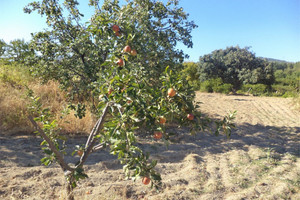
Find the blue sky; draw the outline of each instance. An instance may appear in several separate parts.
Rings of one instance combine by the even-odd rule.
[[[198,61],[200,56],[210,53],[217,49],[224,49],[229,46],[234,46],[238,45],[241,47],[250,46],[252,51],[258,56],[266,57],[284,60],[293,62],[300,61],[300,0],[181,0],[180,5],[190,15],[189,19],[194,21],[199,27],[192,32],[194,46],[191,50],[179,45],[178,47],[183,49],[186,53],[190,55],[189,61]],[[7,43],[11,40],[18,38],[28,40],[31,38],[30,33],[39,31],[46,27],[45,20],[35,13],[28,15],[23,12],[23,7],[32,0],[0,0],[0,39],[4,39]],[[81,6],[83,14],[90,11],[87,6]],[[83,4],[87,5],[88,0],[78,0]]]

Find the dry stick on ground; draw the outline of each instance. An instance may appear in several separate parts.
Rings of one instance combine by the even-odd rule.
[[[95,138],[93,137],[95,136],[99,133],[103,126],[108,110],[110,103],[107,103],[106,106],[103,111],[102,115],[97,122],[91,132],[86,143],[85,150],[83,154],[80,158],[80,159],[79,163],[75,166],[75,168],[70,167],[65,161],[62,154],[57,149],[52,141],[34,120],[32,116],[28,116],[29,119],[33,125],[35,127],[42,137],[48,143],[49,147],[54,153],[56,156],[58,162],[62,169],[65,173],[65,175],[71,175],[76,169],[81,168],[90,153],[97,150],[104,148],[104,144],[99,144],[95,146],[96,142]],[[71,176],[66,189],[67,189],[67,193],[68,195],[67,199],[70,200],[74,200],[74,197],[72,191],[73,190],[72,185],[73,177]]]

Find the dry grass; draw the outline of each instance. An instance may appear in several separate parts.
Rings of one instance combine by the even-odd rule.
[[[26,85],[33,90],[35,95],[39,97],[44,106],[49,108],[57,121],[59,126],[64,133],[80,134],[89,132],[94,122],[93,116],[91,112],[87,111],[86,116],[81,120],[75,117],[73,112],[63,118],[61,111],[67,108],[68,103],[66,102],[65,93],[60,90],[58,83],[51,81],[46,84],[41,84],[32,78],[25,69],[18,66],[0,65],[0,132],[7,134],[12,134],[20,132],[25,133],[23,132],[29,133],[34,131],[27,117],[28,113],[27,107],[28,101],[26,98]]]
[[[295,109],[298,109],[296,110],[300,111],[300,94],[298,94],[298,96],[294,98],[293,102]]]
[[[14,88],[11,86],[4,84],[0,84],[0,111],[1,109],[0,116],[0,130],[3,131],[17,132],[20,131],[27,131],[25,132],[31,131],[28,120],[27,121],[26,114],[27,112],[25,99],[22,97],[23,91],[19,89]]]

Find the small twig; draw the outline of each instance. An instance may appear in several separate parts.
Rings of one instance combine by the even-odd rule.
[[[121,117],[122,119],[123,115],[122,112],[118,106],[117,107]]]
[[[100,143],[102,144],[95,145],[92,150],[91,152],[96,152],[94,151],[100,150],[104,148],[104,143]]]

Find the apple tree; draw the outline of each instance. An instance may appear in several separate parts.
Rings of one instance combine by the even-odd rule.
[[[182,43],[188,47],[192,47],[191,32],[196,26],[193,22],[188,20],[188,15],[179,7],[177,0],[169,0],[166,4],[153,0],[128,0],[126,4],[121,5],[118,0],[105,0],[101,6],[98,0],[90,0],[90,6],[94,7],[95,12],[89,21],[83,23],[77,0],[42,0],[30,3],[24,10],[28,13],[36,11],[46,18],[49,29],[34,34],[30,46],[35,52],[35,56],[30,58],[32,73],[45,80],[57,80],[63,89],[67,90],[71,109],[76,110],[76,115],[80,118],[84,116],[86,107],[90,108],[98,119],[85,144],[74,150],[80,153],[80,159],[74,164],[66,163],[64,158],[65,150],[64,142],[67,138],[61,136],[58,131],[56,123],[52,119],[48,108],[43,108],[42,103],[31,91],[29,95],[32,99],[30,120],[44,140],[42,144],[47,156],[41,160],[46,166],[57,161],[65,173],[67,184],[68,198],[73,199],[72,191],[75,187],[79,179],[87,177],[82,166],[90,153],[105,148],[109,148],[111,153],[117,156],[124,167],[125,174],[134,179],[143,176],[143,183],[159,188],[161,181],[161,176],[155,171],[156,161],[149,160],[149,155],[136,145],[136,134],[142,127],[156,139],[168,140],[169,136],[166,130],[166,123],[174,122],[189,125],[193,134],[198,128],[205,129],[209,120],[197,114],[193,102],[195,94],[193,90],[177,71],[181,71],[183,59],[187,56],[180,50],[175,48],[178,42]],[[225,119],[218,123],[219,127],[223,126],[229,131],[233,126],[230,121]]]

